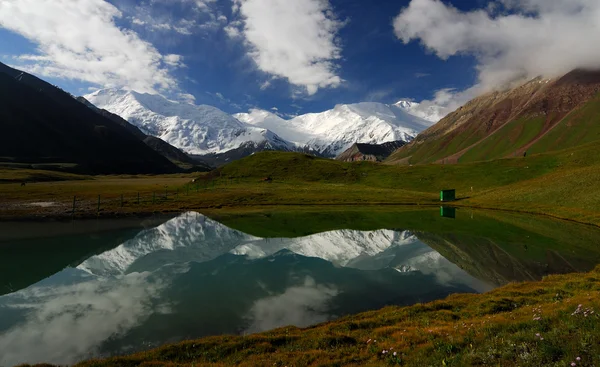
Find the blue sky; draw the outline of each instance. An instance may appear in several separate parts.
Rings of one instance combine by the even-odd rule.
[[[564,16],[565,20],[582,22],[586,11],[600,9],[595,0],[573,0],[570,4],[580,5],[578,19],[565,18],[576,11],[561,4],[559,0],[458,0],[452,1],[420,0],[76,0],[69,2],[49,1],[43,5],[35,0],[9,0],[0,6],[0,60],[33,73],[77,95],[102,87],[123,87],[160,93],[172,99],[193,100],[198,104],[210,104],[232,113],[246,111],[250,108],[277,109],[284,115],[321,111],[332,108],[335,104],[368,101],[391,103],[403,98],[450,103],[435,92],[448,91],[461,102],[486,89],[492,84],[538,73],[556,73],[596,58],[582,47],[583,56],[560,62],[524,60],[517,53],[535,46],[527,42],[528,34],[518,34],[519,27],[543,27],[544,17]],[[591,19],[582,30],[594,34],[599,21]],[[482,31],[495,23],[500,26],[497,35]],[[507,20],[515,20],[514,29],[501,29]],[[548,43],[556,43],[554,34],[548,34]]]

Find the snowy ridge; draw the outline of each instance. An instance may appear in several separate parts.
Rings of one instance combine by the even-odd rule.
[[[159,95],[144,94],[120,89],[104,89],[85,96],[85,98],[97,107],[118,115],[138,127],[147,134],[155,136],[191,154],[222,153],[239,147],[243,144],[251,142],[258,145],[266,141],[269,148],[281,150],[291,150],[296,149],[294,145],[286,141],[267,129],[246,124],[236,119],[230,115],[214,107],[203,105],[199,106],[171,101]]]
[[[340,105],[330,110],[319,113],[310,113],[286,120],[268,111],[255,109],[232,116],[212,106],[187,104],[171,101],[159,95],[144,94],[120,89],[105,89],[83,96],[94,105],[118,115],[138,127],[147,134],[158,137],[190,154],[201,155],[215,153],[223,153],[250,144],[254,146],[264,145],[266,149],[290,151],[302,151],[311,150],[326,157],[335,157],[355,143],[379,144],[400,140],[409,142],[419,133],[437,121],[435,105],[422,111],[421,105],[407,101],[402,101],[392,105],[370,102]]]
[[[237,119],[250,125],[271,130],[283,138],[294,143],[299,146],[303,145],[311,148],[323,155],[333,157],[338,155],[355,143],[379,144],[400,140],[408,142],[434,123],[412,114],[408,110],[392,105],[370,102],[353,104],[343,105],[337,105],[334,109],[319,113],[312,113],[298,116],[290,120],[285,120],[270,112],[256,109],[251,110],[247,113],[242,113],[234,115]]]
[[[346,266],[359,257],[374,256],[394,247],[413,243],[419,240],[409,232],[397,232],[390,230],[381,230],[365,232],[350,230],[340,230],[321,233],[299,238],[258,238],[230,228],[198,213],[190,212],[181,215],[155,228],[144,231],[134,238],[111,250],[89,258],[76,268],[98,276],[113,276],[135,272],[152,271],[162,266],[174,263],[201,262],[208,261],[227,253],[247,256],[253,259],[267,257],[285,249],[304,256],[320,258],[341,266]]]
[[[421,104],[407,100],[401,100],[396,103],[393,106],[400,109],[405,111],[410,114],[431,122],[436,123],[442,119],[446,114],[445,108],[435,105],[431,103],[425,103]]]

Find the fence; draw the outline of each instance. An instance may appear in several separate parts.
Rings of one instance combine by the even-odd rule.
[[[208,192],[217,188],[221,190],[230,186],[240,184],[242,181],[236,178],[221,178],[215,180],[194,182],[183,186],[174,188],[166,186],[162,189],[151,190],[129,191],[122,193],[84,194],[74,195],[72,201],[69,214],[74,218],[78,214],[84,213],[88,215],[94,214],[99,216],[104,212],[108,210],[113,211],[120,209],[129,209],[134,208],[145,209],[139,211],[148,211],[148,207],[155,206],[158,208],[169,202],[176,202],[188,197]]]

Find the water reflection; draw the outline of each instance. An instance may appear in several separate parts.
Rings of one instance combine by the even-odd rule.
[[[487,257],[477,251],[489,252],[496,243],[462,235],[436,234],[415,231],[387,230],[365,231],[337,230],[296,238],[261,238],[238,231],[196,213],[185,213],[154,228],[147,229],[116,247],[89,258],[25,289],[0,297],[0,365],[43,362],[70,364],[87,358],[125,353],[187,338],[226,333],[251,333],[287,325],[306,326],[344,315],[394,304],[399,305],[430,301],[458,292],[483,292],[510,278],[510,274],[488,266],[500,257],[493,255]],[[515,260],[514,253],[502,259],[513,269],[529,269],[527,263]],[[480,250],[469,249],[472,242],[483,244]],[[473,263],[480,254],[483,262]]]

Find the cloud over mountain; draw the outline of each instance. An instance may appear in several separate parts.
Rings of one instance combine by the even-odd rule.
[[[578,68],[600,68],[600,15],[600,2],[596,0],[502,0],[491,2],[485,9],[462,11],[439,0],[413,0],[394,20],[395,35],[406,44],[415,40],[443,59],[457,55],[472,55],[477,59],[478,81],[477,85],[454,96],[448,103],[460,104],[476,95],[496,88],[508,86],[512,82],[538,76],[554,77]],[[446,90],[442,97],[448,98]]]

